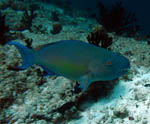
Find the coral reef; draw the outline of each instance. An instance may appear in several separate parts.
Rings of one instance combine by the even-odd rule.
[[[150,40],[149,41],[148,39],[147,44],[150,45]]]
[[[98,22],[99,23],[103,25],[105,29],[109,32],[115,32],[117,34],[125,34],[127,36],[132,36],[136,34],[141,29],[139,24],[137,24],[137,18],[135,14],[136,13],[130,12],[126,9],[125,8],[122,4],[122,2],[117,2],[109,8],[110,7],[105,7],[103,3],[101,2],[99,2],[98,5],[99,13],[99,17],[96,17],[96,18]]]
[[[26,47],[30,48],[31,50],[32,48],[32,44],[33,40],[29,38],[25,38],[27,39],[24,39],[25,44],[26,42]]]
[[[59,12],[55,10],[56,11],[52,11],[51,14],[51,19],[54,21],[59,21],[60,20],[59,17]]]
[[[31,31],[32,23],[33,19],[38,15],[34,12],[35,10],[34,9],[30,7],[29,11],[27,10],[26,9],[23,15],[20,23],[17,28],[17,30],[23,30],[27,29]]]
[[[102,26],[98,25],[97,26],[93,28],[92,32],[89,34],[88,33],[87,39],[90,44],[93,44],[97,46],[101,46],[103,48],[108,48],[112,43],[112,38],[108,36],[107,32],[106,31]]]
[[[14,46],[0,45],[0,124],[75,124],[132,124],[149,124],[150,122],[150,71],[150,47],[149,38],[145,39],[146,42],[140,42],[131,37],[129,38],[117,35],[114,33],[108,33],[108,31],[105,27],[101,29],[98,27],[89,33],[92,27],[97,24],[96,20],[84,16],[83,11],[71,9],[73,10],[67,12],[68,7],[64,10],[62,6],[67,6],[65,5],[57,5],[61,3],[55,0],[51,0],[56,4],[48,4],[48,0],[46,4],[34,0],[1,0],[4,2],[0,2],[0,6],[2,14],[1,17],[0,22],[4,19],[3,27],[9,27],[11,34],[6,37],[6,43],[8,38],[10,38],[14,34],[19,42],[33,49],[39,46],[61,40],[80,40],[88,42],[86,38],[89,38],[89,42],[101,47],[105,46],[106,48],[121,54],[129,58],[131,65],[131,69],[128,74],[112,82],[94,82],[85,93],[82,93],[79,88],[79,83],[67,79],[60,76],[57,77],[43,76],[47,74],[38,65],[34,65],[26,70],[19,70],[17,67],[23,63],[19,52]],[[29,8],[33,1],[42,9],[38,9],[32,13],[38,15],[32,20],[32,24],[26,24],[30,27],[31,31],[25,29],[18,31],[15,27],[20,24],[21,20],[25,14],[25,10],[28,10],[28,15],[27,17],[31,15]],[[63,30],[56,35],[50,33],[52,25],[56,23],[59,23],[63,25]],[[113,42],[109,47],[105,41],[103,46],[102,42],[109,38],[113,38]],[[56,18],[50,13],[56,10],[59,15],[55,14]],[[3,34],[6,36],[7,32]],[[64,0],[61,1],[63,4]]]
[[[0,8],[4,10],[5,9],[10,8],[16,11],[25,11],[25,10],[30,8],[30,7],[35,10],[39,9],[38,3],[37,5],[33,0],[30,2],[26,0],[1,0],[0,4]]]
[[[16,39],[17,35],[15,33],[11,32],[10,33],[10,29],[9,26],[5,23],[7,23],[6,16],[4,13],[3,15],[0,11],[0,43],[1,45],[5,45],[8,41],[15,39]]]
[[[60,32],[62,29],[62,25],[60,23],[56,23],[52,25],[52,29],[51,32],[52,34],[56,34],[60,33]]]
[[[9,31],[9,29],[7,25],[6,27],[5,20],[5,15],[1,15],[1,11],[0,13],[0,44],[3,45],[7,42],[9,38],[7,38],[6,33],[10,32]]]

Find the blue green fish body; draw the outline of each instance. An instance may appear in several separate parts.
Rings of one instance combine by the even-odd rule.
[[[130,64],[128,59],[123,56],[113,52],[104,49],[81,41],[73,40],[63,40],[65,41],[61,41],[43,46],[40,50],[36,51],[31,50],[21,44],[17,42],[12,41],[7,44],[11,45],[15,45],[18,49],[20,52],[23,59],[23,63],[21,67],[19,68],[24,69],[25,69],[33,65],[33,64],[37,64],[43,68],[49,75],[59,75],[63,76],[72,80],[75,80],[80,82],[80,87],[85,91],[91,83],[91,82],[98,81],[106,81],[115,79],[126,73],[130,67]]]

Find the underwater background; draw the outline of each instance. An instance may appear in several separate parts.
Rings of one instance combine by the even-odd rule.
[[[129,0],[114,1],[98,0],[92,1],[82,0],[0,0],[0,124],[150,124],[150,31],[149,2],[145,0],[141,1]],[[24,70],[20,70],[17,66],[21,66],[23,61],[20,53],[16,47],[14,46],[7,45],[9,41],[14,41],[23,45],[30,49],[37,51],[46,44],[55,44],[55,42],[65,40],[71,41],[74,40],[79,40],[113,52],[119,53],[128,59],[130,63],[130,68],[127,74],[123,75],[112,81],[100,81],[92,82],[86,91],[82,92],[79,87],[80,83],[61,76],[44,76],[47,74],[46,70],[42,68],[38,65],[34,65]],[[116,64],[115,69],[119,68]],[[111,64],[108,60],[107,64]]]
[[[70,0],[72,4],[72,6],[76,7],[77,8],[83,9],[87,8],[91,8],[93,11],[98,12],[96,11],[97,7],[97,1],[100,1],[104,3],[105,5],[110,6],[116,2],[119,1],[123,2],[123,4],[125,7],[126,8],[131,11],[135,12],[135,13],[138,18],[138,20],[142,26],[143,30],[144,28],[144,33],[146,33],[150,32],[150,26],[149,21],[150,23],[150,17],[148,15],[150,10],[149,5],[150,4],[149,1],[145,0],[141,1],[134,0],[130,1],[132,0],[108,0],[110,1],[102,0],[92,0],[94,1],[88,0]],[[86,6],[85,4],[86,2]]]

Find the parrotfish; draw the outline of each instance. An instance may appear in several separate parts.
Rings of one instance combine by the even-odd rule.
[[[91,83],[95,81],[107,81],[119,78],[121,76],[127,73],[129,68],[130,68],[130,64],[129,60],[125,57],[117,53],[110,51],[82,41],[74,40],[64,40],[48,44],[43,46],[38,50],[34,50],[30,49],[19,43],[14,41],[11,41],[6,44],[10,45],[14,45],[18,49],[21,54],[23,61],[22,66],[18,67],[21,69],[26,69],[34,64],[36,64],[40,66],[51,76],[55,75],[58,76],[63,76],[67,78],[72,80],[77,81],[80,83],[80,87],[82,91],[86,91]]]

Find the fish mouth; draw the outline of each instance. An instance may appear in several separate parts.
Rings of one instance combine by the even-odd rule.
[[[124,68],[126,69],[123,69],[117,73],[121,76],[128,73],[129,69],[130,68]]]
[[[128,61],[124,66],[124,67],[121,72],[124,74],[125,74],[129,71],[130,67],[130,62]]]

